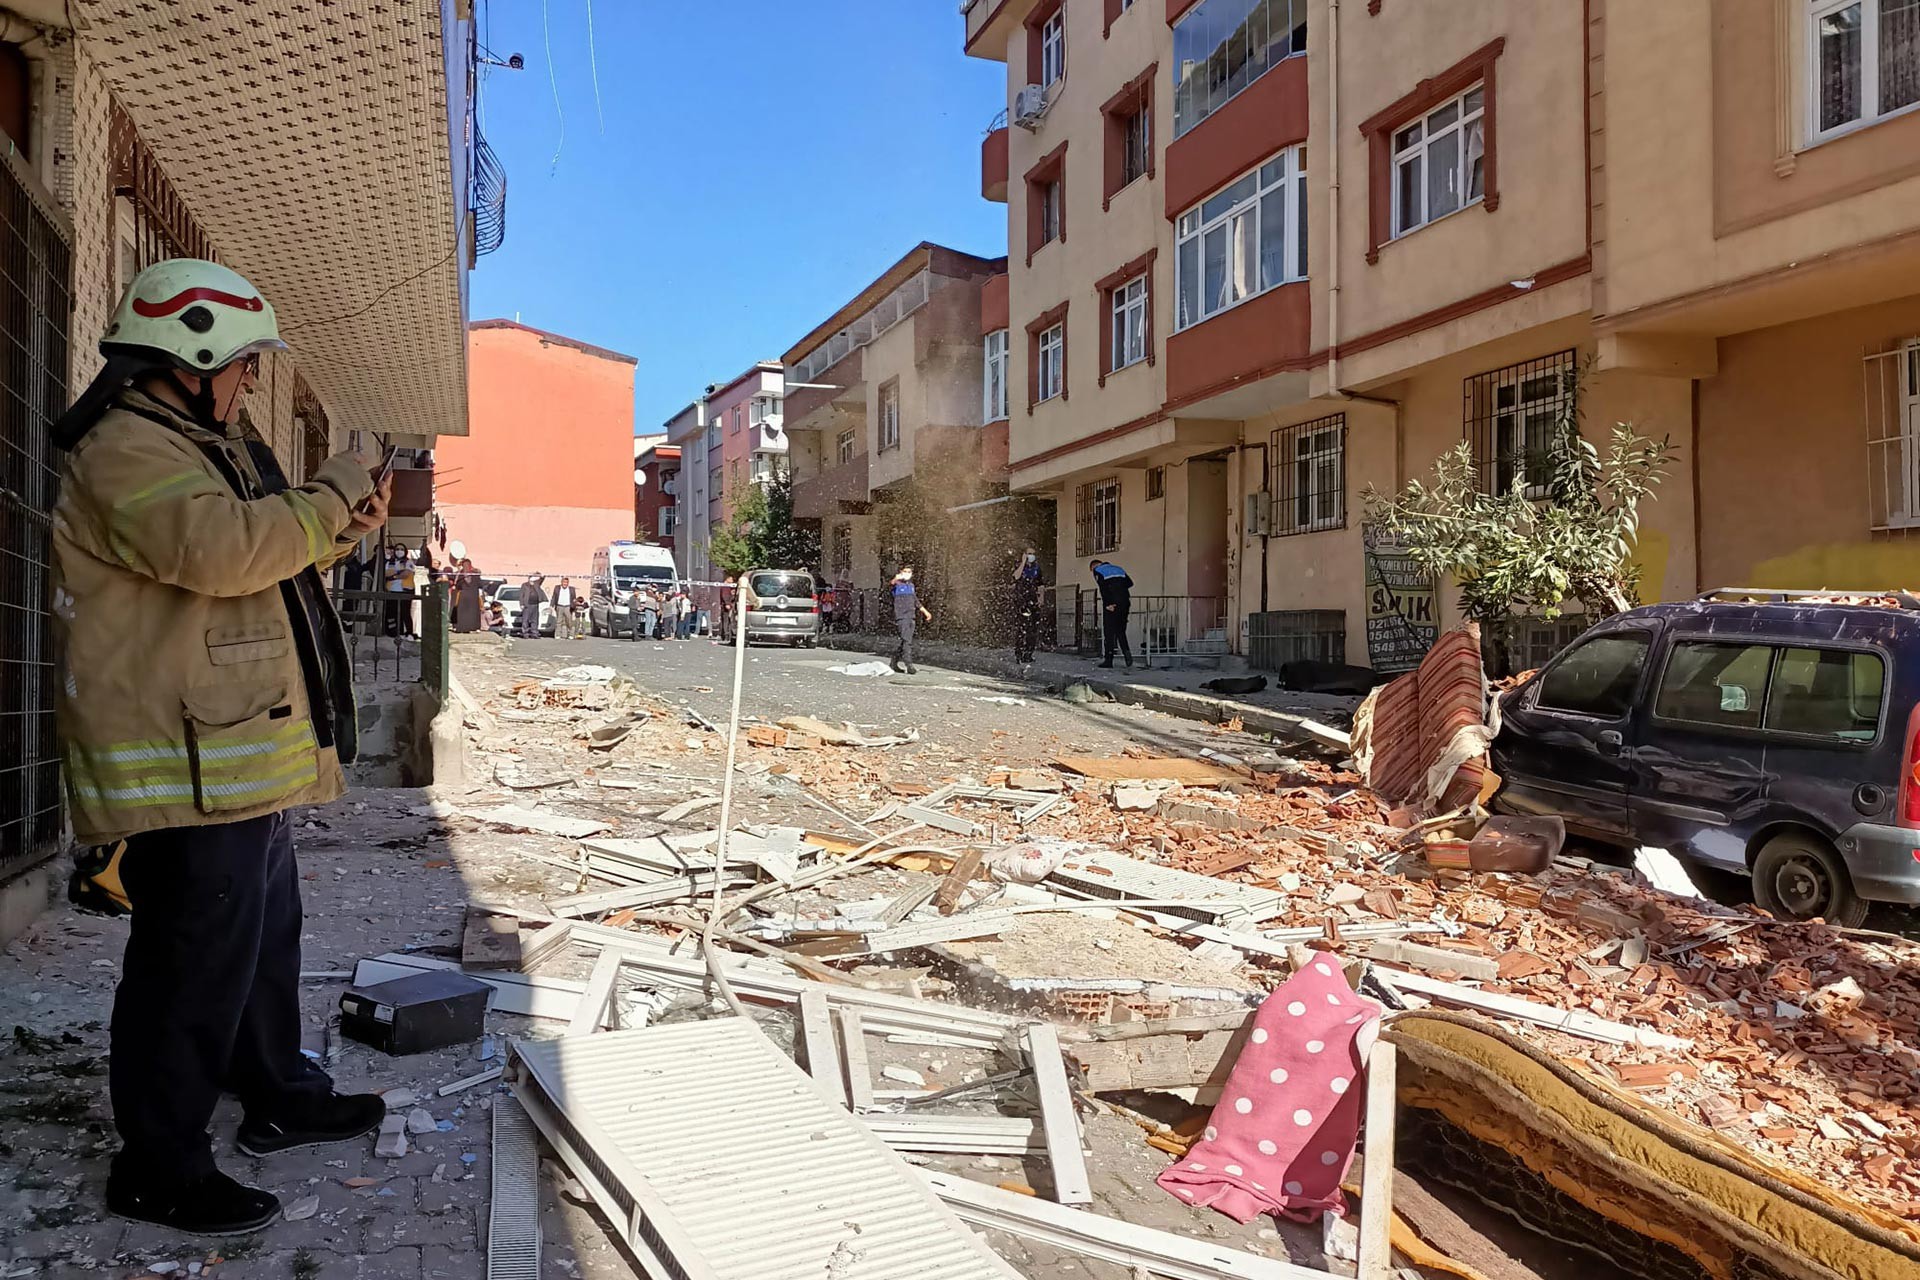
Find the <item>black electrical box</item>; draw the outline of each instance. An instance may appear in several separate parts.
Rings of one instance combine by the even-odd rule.
[[[484,1034],[484,1016],[491,990],[488,984],[454,971],[430,971],[363,987],[350,987],[340,998],[342,1034],[393,1055],[408,1055],[477,1040]]]

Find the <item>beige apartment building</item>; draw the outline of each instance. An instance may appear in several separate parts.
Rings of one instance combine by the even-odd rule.
[[[1050,505],[1007,498],[1007,434],[1010,404],[1007,351],[1007,263],[922,242],[786,352],[785,426],[789,434],[796,518],[818,522],[824,574],[857,607],[877,608],[877,593],[902,563],[914,563],[923,595],[956,625],[984,622],[992,604],[989,584],[1007,577],[1036,521],[1052,533]]]
[[[1530,484],[1543,438],[1573,393],[1591,438],[1624,420],[1679,447],[1675,471],[1645,516],[1640,551],[1646,595],[1675,599],[1712,586],[1857,587],[1920,582],[1920,323],[1920,9],[1896,0],[1600,0],[1433,5],[1401,0],[974,0],[965,13],[967,52],[1007,63],[1007,120],[982,145],[983,193],[1009,204],[1010,487],[1057,499],[1062,582],[1082,578],[1089,555],[1117,560],[1161,606],[1167,642],[1198,647],[1221,635],[1260,666],[1306,656],[1398,667],[1452,608],[1399,578],[1391,551],[1364,545],[1363,492],[1395,489],[1465,439],[1490,485]],[[1531,658],[1577,623],[1533,632]]]

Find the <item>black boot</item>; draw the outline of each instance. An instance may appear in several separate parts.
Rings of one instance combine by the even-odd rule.
[[[110,1177],[105,1198],[110,1212],[120,1217],[148,1222],[188,1234],[222,1236],[247,1234],[269,1225],[280,1213],[280,1202],[273,1194],[243,1185],[217,1171],[182,1186],[176,1182],[157,1182],[141,1186],[117,1173]]]
[[[1098,668],[1111,669],[1114,665],[1110,656],[1096,665]]]
[[[899,673],[903,671],[900,659],[897,655],[889,659],[892,672]]]
[[[911,675],[917,675],[917,669],[910,661],[905,666],[905,673]]]
[[[239,1127],[236,1144],[240,1152],[257,1157],[295,1149],[329,1144],[358,1138],[376,1130],[387,1112],[383,1098],[374,1094],[342,1095],[336,1093],[290,1106],[285,1113],[271,1119],[248,1114]]]

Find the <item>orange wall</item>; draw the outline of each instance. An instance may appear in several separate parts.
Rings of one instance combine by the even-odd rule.
[[[485,573],[525,571],[582,572],[590,563],[593,546],[633,535],[633,359],[506,322],[485,320],[471,327],[469,338],[470,436],[441,438],[436,448],[436,505],[449,530]]]
[[[631,514],[634,360],[591,353],[534,330],[475,326],[470,333],[469,364],[470,436],[440,438],[435,459],[445,487],[442,503],[553,506],[622,509]]]

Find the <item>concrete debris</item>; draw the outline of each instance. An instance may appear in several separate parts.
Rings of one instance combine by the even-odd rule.
[[[866,678],[887,676],[892,672],[888,663],[880,661],[862,663],[838,664],[828,667],[829,671],[842,675]]]
[[[414,1108],[406,1114],[406,1131],[411,1136],[420,1136],[434,1132],[436,1128],[436,1120],[425,1108]]]
[[[382,1122],[376,1141],[374,1154],[377,1158],[398,1159],[406,1155],[409,1149],[407,1132],[408,1126],[408,1116],[391,1111]]]
[[[301,1221],[313,1217],[318,1211],[320,1204],[319,1194],[309,1194],[286,1204],[283,1210],[283,1218],[290,1222]]]
[[[618,672],[612,667],[588,664],[565,668],[557,672],[545,682],[546,687],[557,688],[585,685],[604,685],[613,683],[618,677]]]
[[[918,728],[895,734],[868,734],[847,722],[837,726],[810,716],[796,716],[781,719],[778,724],[783,728],[816,739],[824,744],[870,748],[904,745],[920,741]]]
[[[887,1065],[881,1069],[881,1074],[888,1079],[917,1088],[924,1088],[927,1083],[926,1077],[918,1071],[900,1065]]]
[[[573,839],[591,836],[610,829],[610,823],[603,821],[571,817],[504,804],[494,809],[461,811],[465,816],[497,826]]]

